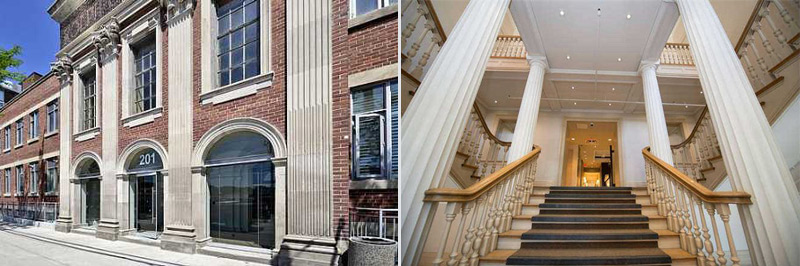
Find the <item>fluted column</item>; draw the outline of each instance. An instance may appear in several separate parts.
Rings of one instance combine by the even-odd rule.
[[[545,56],[528,56],[528,61],[530,66],[530,70],[523,94],[521,103],[510,148],[508,153],[507,162],[510,163],[522,157],[531,151],[533,147],[534,136],[541,99],[544,75],[548,67]]]
[[[165,178],[167,182],[166,205],[169,212],[165,212],[165,229],[160,246],[165,249],[188,253],[193,253],[195,249],[194,239],[196,234],[192,219],[192,176],[190,156],[184,156],[193,153],[193,123],[192,119],[193,103],[192,47],[193,35],[192,19],[193,1],[189,0],[171,0],[165,1],[168,37],[168,93],[167,98],[170,102],[168,116],[168,153],[175,156],[170,156],[167,165],[169,175]]]
[[[423,203],[424,191],[438,186],[449,171],[449,167],[455,155],[456,149],[474,101],[502,21],[506,12],[510,0],[474,0],[469,3],[423,79],[402,120],[402,129],[401,142],[403,154],[401,177],[402,197],[407,204],[401,204],[402,249],[403,265],[415,265],[418,260],[428,233],[426,227],[431,221],[435,209],[431,203]]]
[[[651,152],[652,154],[671,165],[673,164],[673,160],[662,102],[656,74],[656,69],[658,65],[654,62],[642,62],[639,71],[642,76],[646,114]]]
[[[58,187],[59,199],[59,214],[56,223],[55,230],[62,232],[70,232],[73,224],[72,210],[71,205],[71,195],[73,183],[70,182],[72,170],[71,167],[72,128],[71,123],[71,95],[73,76],[73,68],[71,60],[66,56],[51,64],[51,69],[58,77],[60,82],[59,101],[59,152],[59,166]]]
[[[716,14],[708,0],[677,0],[690,45],[696,64],[711,118],[720,146],[726,169],[734,190],[747,192],[752,195],[753,205],[739,205],[754,265],[800,265],[800,230],[796,230],[800,224],[800,198],[792,180],[788,167],[775,142],[773,134],[752,87]]]
[[[109,22],[96,32],[93,38],[93,43],[96,49],[100,74],[99,89],[101,111],[97,114],[100,124],[102,138],[101,177],[102,175],[100,192],[101,202],[100,222],[98,226],[96,236],[103,239],[116,240],[119,232],[119,223],[117,205],[117,177],[115,171],[118,146],[118,88],[117,84],[120,48],[119,25],[116,19],[112,18]]]

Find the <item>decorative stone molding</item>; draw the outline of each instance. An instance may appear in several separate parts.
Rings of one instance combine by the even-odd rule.
[[[190,12],[194,7],[194,0],[160,0],[161,4],[165,7],[166,11],[166,19],[168,24],[174,21],[179,19],[181,17],[186,14],[190,14]]]
[[[105,25],[94,33],[94,36],[92,41],[98,52],[101,62],[103,62],[107,59],[112,58],[118,54],[120,50],[120,27],[116,18],[114,17]]]
[[[61,84],[66,84],[72,81],[73,63],[71,59],[67,56],[63,56],[59,57],[57,61],[50,63],[51,69],[58,78]]]

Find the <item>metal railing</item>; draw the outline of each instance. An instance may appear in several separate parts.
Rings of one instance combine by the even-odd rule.
[[[353,237],[364,236],[377,237],[396,241],[399,239],[398,230],[398,209],[366,208],[360,208],[356,207],[350,209],[350,236]]]
[[[54,222],[58,216],[58,202],[32,202],[30,203],[0,203],[0,219],[4,220],[17,218],[35,221]]]

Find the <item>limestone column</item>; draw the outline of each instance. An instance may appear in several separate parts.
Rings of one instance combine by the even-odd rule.
[[[56,223],[55,230],[62,232],[70,232],[73,224],[71,204],[71,188],[74,184],[70,182],[72,172],[71,165],[71,146],[72,142],[71,107],[71,95],[73,76],[73,68],[71,60],[66,55],[57,61],[51,64],[51,69],[58,77],[60,82],[59,101],[59,151],[59,173],[58,182],[59,204],[59,214]]]
[[[170,102],[168,116],[168,147],[169,159],[167,164],[168,174],[165,178],[167,191],[165,201],[165,211],[165,229],[161,241],[161,248],[186,253],[194,253],[196,233],[192,217],[192,181],[191,158],[193,147],[193,103],[192,54],[193,28],[192,17],[194,1],[188,0],[169,0],[163,1],[166,8],[166,23],[168,34],[168,93],[167,98]]]
[[[752,195],[753,204],[739,207],[746,235],[750,243],[749,247],[754,265],[800,265],[800,229],[800,198],[792,180],[788,167],[777,146],[771,129],[745,72],[709,0],[676,0],[678,5],[704,92],[712,123],[716,132],[727,172],[734,190],[744,191]]]
[[[673,166],[673,160],[666,123],[659,87],[656,75],[656,69],[658,65],[654,62],[642,62],[639,71],[642,76],[644,94],[646,117],[648,129],[651,153],[657,157]]]
[[[545,56],[528,56],[528,61],[530,66],[530,70],[523,94],[521,103],[510,148],[508,154],[507,162],[510,163],[524,156],[532,150],[534,143],[534,131],[536,126],[541,99],[544,75],[548,67]]]
[[[423,203],[424,193],[427,189],[438,187],[449,171],[449,166],[454,158],[458,143],[474,101],[501,24],[511,0],[474,0],[469,3],[423,79],[402,120],[402,129],[401,141],[403,157],[401,164],[401,197],[406,204],[401,204],[402,254],[404,265],[416,265],[428,234],[425,230],[431,222],[435,209],[431,203]]]
[[[120,48],[119,23],[113,17],[108,23],[96,32],[93,40],[98,56],[98,64],[100,71],[100,79],[99,86],[101,109],[97,116],[99,120],[102,137],[101,176],[101,187],[100,191],[101,203],[100,222],[98,226],[96,236],[103,239],[116,240],[119,232],[119,223],[117,205],[117,179],[115,171],[118,146],[118,88],[117,84]]]

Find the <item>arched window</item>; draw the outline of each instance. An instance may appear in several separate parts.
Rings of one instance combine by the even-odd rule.
[[[76,171],[76,175],[80,178],[96,177],[100,176],[100,169],[98,164],[95,160],[91,159],[84,159],[78,166]]]
[[[210,194],[210,235],[215,241],[262,247],[271,249],[275,247],[275,192],[274,167],[271,161],[274,154],[272,144],[262,135],[247,131],[242,131],[229,134],[218,141],[209,149],[204,161],[207,168],[207,176]]]

